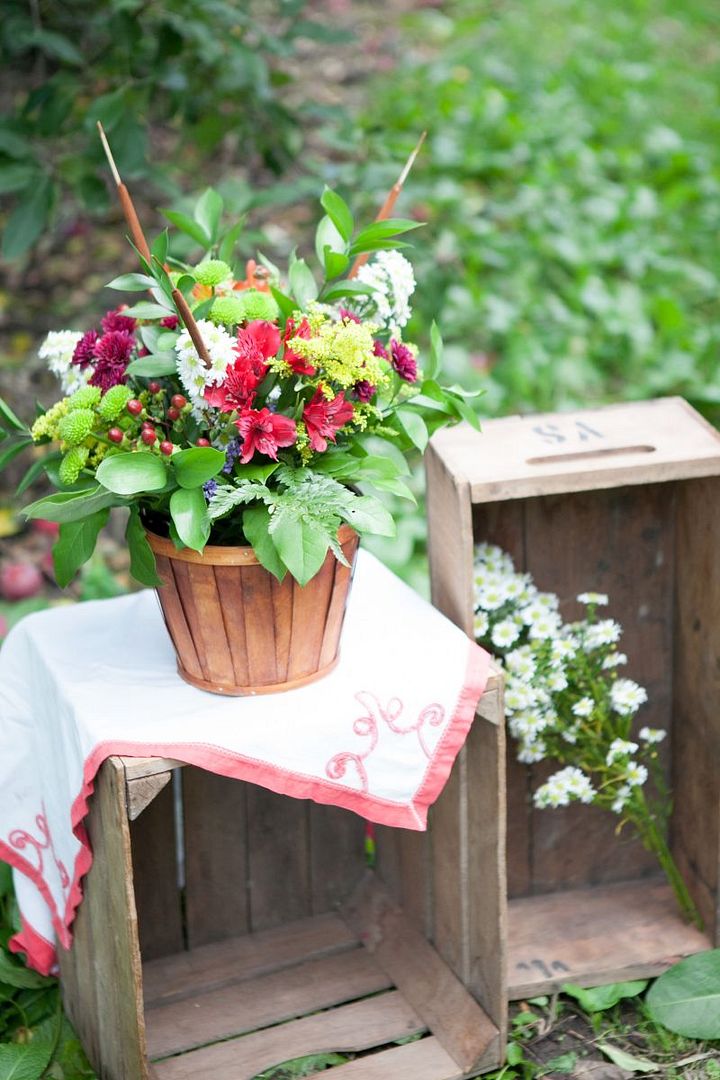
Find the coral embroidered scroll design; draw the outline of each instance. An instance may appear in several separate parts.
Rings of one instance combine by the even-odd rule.
[[[353,730],[356,735],[369,740],[366,747],[359,751],[346,750],[338,753],[326,763],[326,774],[330,779],[343,780],[349,766],[353,766],[357,771],[363,792],[369,792],[369,783],[365,761],[375,750],[378,742],[380,722],[384,723],[393,734],[404,735],[415,733],[423,753],[429,761],[432,755],[423,730],[426,726],[436,728],[444,723],[446,716],[444,707],[436,702],[424,707],[415,720],[403,720],[404,703],[397,697],[390,698],[384,708],[374,693],[367,691],[361,691],[354,695],[367,712],[353,721]]]
[[[36,837],[24,829],[15,829],[10,833],[8,838],[10,846],[21,852],[29,848],[33,850],[37,859],[36,871],[43,877],[44,872],[44,852],[50,852],[60,875],[61,886],[64,892],[70,887],[70,879],[65,866],[61,860],[57,858],[52,842],[43,805],[43,813],[35,815],[35,823],[41,838]]]

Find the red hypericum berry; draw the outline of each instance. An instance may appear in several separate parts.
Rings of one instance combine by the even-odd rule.
[[[201,447],[208,447],[211,445],[209,440],[205,438],[200,438],[196,440],[196,446]]]
[[[167,417],[170,421],[175,422],[180,418],[180,410],[174,407],[170,407],[167,411]]]
[[[143,406],[141,402],[137,399],[131,399],[126,403],[126,408],[129,413],[134,416],[138,416],[143,410]]]
[[[151,430],[155,430],[155,422],[150,420],[144,420],[142,423],[142,431],[147,429]]]
[[[162,390],[162,386],[158,381],[152,380],[148,385],[148,389],[151,394],[159,394]]]
[[[173,453],[173,444],[170,440],[165,440],[160,443],[159,449],[163,455],[169,456]]]
[[[184,396],[180,394],[175,394],[171,399],[171,405],[175,408],[180,410],[184,408],[187,404],[187,400]]]
[[[144,428],[141,434],[141,439],[143,443],[149,446],[153,445],[157,439],[157,435],[155,430],[151,428]]]
[[[110,441],[114,443],[121,443],[123,439],[124,435],[123,431],[117,427],[113,427],[108,430],[107,436]]]

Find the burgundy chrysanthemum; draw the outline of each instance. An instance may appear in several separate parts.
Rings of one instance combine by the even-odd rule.
[[[121,310],[114,310],[106,313],[100,322],[105,333],[117,331],[126,331],[133,332],[136,326],[136,320],[131,317],[123,315]]]
[[[387,350],[379,339],[375,339],[373,345],[373,354],[377,357],[387,360],[389,360],[389,356]]]
[[[353,387],[353,392],[360,402],[366,403],[370,401],[376,392],[376,387],[366,380],[360,380]]]
[[[85,332],[85,333],[75,347],[72,358],[72,363],[82,368],[86,367],[95,360],[95,346],[99,336],[98,332],[93,329]]]
[[[393,338],[390,343],[391,351],[391,363],[393,368],[402,380],[412,383],[417,380],[417,362],[410,349],[405,345]]]
[[[160,325],[169,330],[175,330],[179,324],[179,319],[177,315],[168,315],[160,320]]]
[[[348,309],[340,307],[339,314],[341,319],[346,321],[350,321],[358,324],[362,323],[360,317],[355,313]]]
[[[127,330],[114,330],[106,333],[97,341],[94,352],[95,358],[95,369],[89,384],[100,387],[104,392],[111,387],[125,382],[125,371],[135,344],[135,340],[131,332]]]

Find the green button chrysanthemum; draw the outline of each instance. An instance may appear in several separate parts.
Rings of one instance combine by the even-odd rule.
[[[92,431],[96,421],[94,412],[90,409],[82,408],[68,413],[60,422],[58,426],[58,433],[61,440],[72,447],[77,446],[83,442]]]
[[[59,478],[64,485],[69,485],[75,483],[89,456],[89,448],[82,446],[75,446],[68,451],[64,456],[59,467]]]
[[[271,322],[279,316],[279,310],[277,303],[270,294],[253,289],[240,291],[237,297],[243,308],[243,314],[240,321],[266,320]]]
[[[210,286],[215,286],[224,281],[231,275],[231,269],[229,265],[221,260],[206,260],[193,269],[193,273],[197,282],[203,285]]]
[[[107,421],[114,421],[123,411],[128,402],[133,396],[131,391],[126,385],[116,385],[107,390],[99,404],[98,408],[98,412],[103,419]]]
[[[68,406],[70,410],[75,410],[80,408],[87,409],[92,408],[100,402],[101,394],[100,388],[95,386],[84,386],[71,395],[68,399]]]
[[[245,320],[245,306],[238,296],[226,296],[217,298],[214,302],[210,310],[209,315],[210,320],[217,325],[232,326],[236,326]]]

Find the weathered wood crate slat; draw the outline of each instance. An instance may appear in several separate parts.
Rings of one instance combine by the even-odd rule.
[[[111,758],[99,771],[87,825],[95,856],[76,921],[73,947],[60,957],[64,1002],[101,1080],[174,1080],[212,1076],[218,1080],[247,1080],[283,1061],[316,1053],[350,1051],[356,1059],[330,1070],[340,1077],[454,1080],[475,1075],[500,1063],[504,1042],[502,813],[498,813],[499,787],[488,785],[478,806],[465,781],[467,767],[461,760],[435,810],[439,837],[447,834],[449,854],[431,853],[427,839],[401,830],[380,830],[379,853],[390,883],[421,881],[427,906],[422,919],[402,913],[396,887],[388,891],[365,865],[363,820],[349,812],[289,798],[164,759]],[[502,750],[501,679],[493,675],[469,738],[467,754],[477,755],[489,747],[500,765]],[[485,812],[488,852],[495,851],[496,870],[486,879],[482,903],[467,895],[468,827],[480,824]],[[450,842],[453,828],[461,829],[460,840]]]
[[[622,649],[631,659],[626,673],[646,687],[651,701],[641,712],[641,722],[671,732],[662,749],[675,797],[669,839],[705,923],[704,935],[683,923],[651,857],[640,844],[615,835],[616,820],[606,812],[579,805],[559,810],[535,810],[530,795],[553,768],[546,763],[528,768],[517,763],[511,744],[507,761],[507,856],[509,991],[511,998],[548,990],[568,981],[588,985],[659,973],[675,959],[720,941],[720,558],[716,544],[720,522],[720,435],[679,398],[560,414],[510,418],[486,423],[480,435],[465,426],[437,434],[427,456],[430,553],[434,603],[470,634],[473,622],[473,546],[481,540],[498,544],[512,555],[517,569],[531,572],[540,588],[558,594],[566,621],[582,616],[575,595],[591,589],[611,595],[609,614],[623,624]],[[489,769],[480,762],[468,781],[477,788],[487,782]],[[477,844],[473,853],[480,862],[484,856]]]

